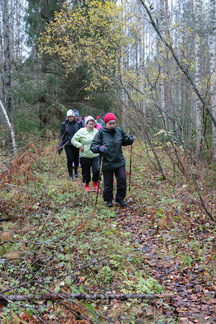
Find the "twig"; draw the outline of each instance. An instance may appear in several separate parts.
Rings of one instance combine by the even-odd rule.
[[[213,217],[211,213],[208,209],[203,199],[200,191],[195,177],[194,172],[189,159],[186,148],[184,141],[183,142],[182,141],[183,147],[188,164],[191,174],[193,181],[194,182],[196,191],[199,197],[201,203],[205,211],[211,220],[216,223],[216,219]]]
[[[67,303],[63,301],[58,304],[61,304],[70,311],[73,315],[81,317],[84,319],[85,319],[91,322],[92,324],[92,321],[91,321],[86,317],[82,314],[77,312],[77,311],[73,309],[73,308],[66,304]]]
[[[75,268],[71,271],[67,273],[56,278],[57,280],[58,278],[58,280],[63,278],[64,277],[69,276],[67,275],[72,274],[76,272],[84,269],[90,267],[90,266],[95,264],[101,262],[106,259],[110,257],[108,256],[105,257],[99,260],[94,261],[84,266]]]

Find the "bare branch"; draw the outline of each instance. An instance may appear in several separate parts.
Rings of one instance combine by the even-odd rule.
[[[49,293],[51,294],[35,295],[30,294],[28,295],[9,295],[5,296],[1,294],[0,295],[0,303],[18,302],[25,301],[48,300],[52,301],[63,300],[87,300],[91,301],[96,300],[115,300],[113,299],[124,301],[131,299],[145,300],[162,299],[164,298],[167,299],[176,297],[176,294],[139,294],[135,293],[127,294],[92,294],[94,295],[80,293],[66,294],[53,294]]]

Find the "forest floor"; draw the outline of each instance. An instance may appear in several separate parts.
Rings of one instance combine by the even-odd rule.
[[[72,182],[68,181],[65,155],[57,156],[53,145],[37,148],[31,144],[28,149],[11,162],[9,172],[2,169],[0,187],[0,213],[1,223],[0,262],[1,279],[0,284],[0,320],[4,323],[164,323],[216,323],[216,226],[204,212],[189,175],[183,176],[177,171],[173,172],[167,160],[161,163],[169,179],[163,180],[161,176],[153,167],[139,146],[133,148],[133,156],[131,186],[126,198],[129,207],[123,208],[116,206],[107,209],[100,193],[95,207],[96,193],[93,189],[86,194],[80,177]],[[195,174],[204,200],[212,214],[216,216],[216,203],[215,176],[211,169],[200,164],[196,166]],[[93,294],[115,294],[116,298],[112,300],[80,301],[71,299],[69,295],[74,293]],[[151,300],[145,299],[141,300],[131,299],[123,301],[118,300],[118,294],[138,293],[158,296]],[[124,149],[127,170],[129,170],[130,147]],[[26,297],[25,301],[19,301],[19,296]],[[170,293],[170,298],[162,296]]]

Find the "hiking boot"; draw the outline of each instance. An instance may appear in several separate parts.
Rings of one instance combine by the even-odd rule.
[[[80,174],[76,173],[74,174],[75,178],[78,178],[80,176],[78,175]]]
[[[100,192],[100,189],[98,187],[98,181],[94,181],[93,184],[93,186],[95,190]]]
[[[118,199],[120,200],[115,200],[116,205],[117,204],[120,204],[121,207],[126,207],[127,205],[127,204],[124,199]]]
[[[71,176],[69,176],[69,181],[72,181],[73,179],[73,177]]]
[[[86,192],[90,191],[89,184],[90,183],[86,183],[85,186],[85,191],[88,191]]]
[[[112,201],[107,201],[106,204],[107,207],[113,207],[113,205]]]

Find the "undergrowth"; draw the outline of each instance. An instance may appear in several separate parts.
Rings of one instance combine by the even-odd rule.
[[[211,235],[204,242],[201,233],[210,232],[215,233],[215,228],[203,212],[191,181],[185,182],[185,178],[179,173],[173,171],[167,162],[166,169],[169,179],[162,180],[159,173],[154,170],[138,146],[134,151],[131,190],[126,197],[131,208],[122,211],[120,208],[106,209],[100,193],[96,208],[95,209],[96,192],[86,193],[80,179],[69,183],[66,168],[65,156],[56,156],[54,145],[42,147],[29,146],[27,150],[12,161],[10,170],[1,173],[0,218],[6,219],[1,226],[0,263],[1,279],[0,288],[3,295],[33,295],[54,294],[58,295],[77,293],[93,294],[114,293],[127,293],[158,294],[165,291],[163,284],[157,281],[144,266],[145,254],[138,240],[134,247],[132,235],[118,221],[123,218],[130,218],[133,214],[140,217],[140,223],[137,224],[138,238],[141,233],[152,228],[161,243],[158,252],[180,260],[182,267],[188,265],[192,267],[201,262],[209,275],[215,276],[215,256],[212,254],[208,261],[202,260],[205,250],[209,253],[215,241]],[[149,308],[150,302],[130,300],[126,302],[116,300],[108,302],[99,300],[95,302],[70,300],[65,297],[61,301],[37,300],[9,303],[0,307],[0,319],[7,323],[18,317],[26,323],[38,323],[42,321],[49,323],[81,320],[84,323],[105,323],[109,322],[122,323],[157,323],[161,317],[160,309],[150,312]],[[203,188],[203,194],[211,207],[214,212],[215,192],[208,178],[209,184]],[[189,220],[194,223],[193,233],[188,233]],[[129,166],[129,150],[125,149],[127,170]],[[175,237],[172,242],[172,250],[169,250],[170,237]],[[205,183],[200,175],[200,185]],[[170,316],[170,322],[175,323],[174,318]],[[184,243],[188,248],[186,254]]]

